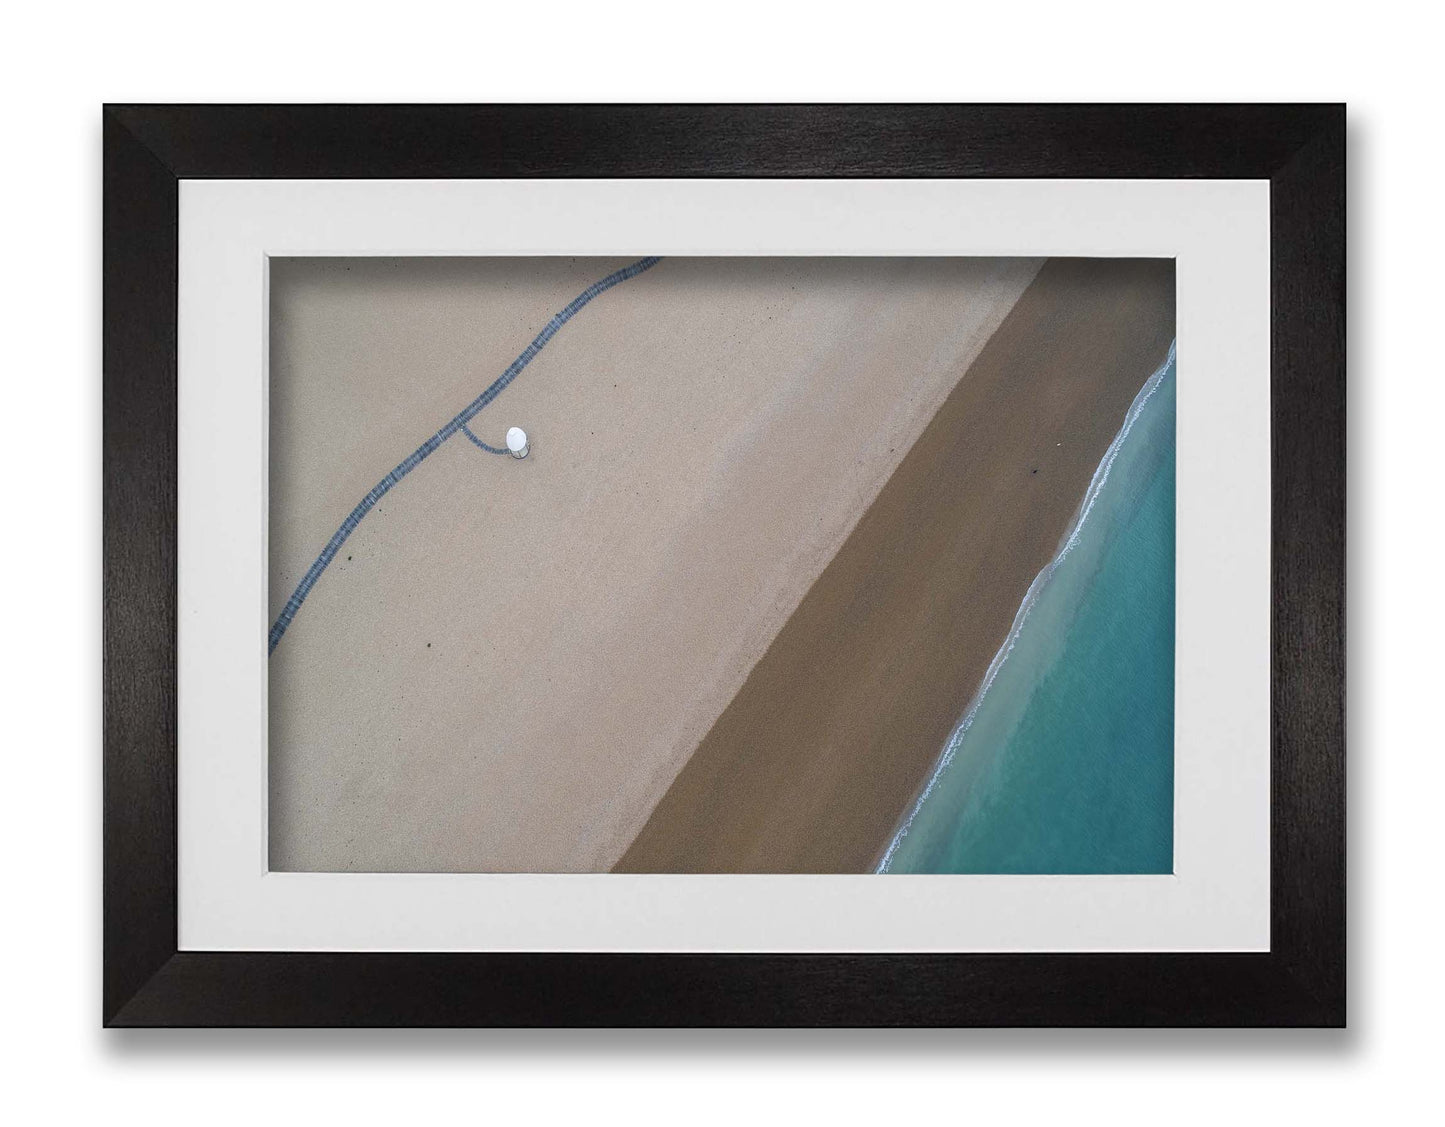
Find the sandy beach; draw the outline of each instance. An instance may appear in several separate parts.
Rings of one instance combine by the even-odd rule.
[[[1050,560],[1133,397],[1164,357],[1174,332],[1174,263],[1156,260],[1050,260],[976,358],[954,369],[952,391],[682,769],[616,867],[629,872],[861,872],[871,870],[980,682],[1034,576]]]
[[[489,443],[521,424],[534,442],[525,461],[485,454],[457,435],[431,455],[369,513],[316,585],[269,661],[270,867],[277,870],[514,872],[850,870],[865,868],[926,769],[1019,596],[1067,518],[1133,390],[1134,365],[1172,330],[1172,269],[1129,265],[1103,270],[1030,260],[668,259],[583,309],[472,426]],[[273,617],[350,508],[387,472],[485,388],[560,307],[627,259],[275,259],[272,272],[270,610]]]

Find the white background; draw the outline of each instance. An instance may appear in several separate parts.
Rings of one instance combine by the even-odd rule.
[[[1441,393],[1437,336],[1440,244],[1437,59],[1412,3],[1345,8],[1248,2],[991,5],[993,16],[955,5],[828,6],[797,13],[778,3],[611,5],[317,4],[25,6],[7,15],[4,84],[5,219],[3,443],[12,472],[3,560],[6,886],[4,1062],[7,1112],[25,1122],[394,1123],[488,1118],[496,1122],[916,1122],[1049,1123],[1391,1122],[1436,1107],[1442,989],[1438,930],[1440,601],[1420,595],[1445,547],[1439,529]],[[102,1033],[99,1028],[100,101],[107,100],[655,100],[661,98],[783,100],[1350,100],[1350,1031],[1345,1033],[1202,1032],[610,1033]]]
[[[183,949],[390,950],[907,951],[1268,950],[1269,323],[1268,185],[1257,181],[382,181],[286,181],[184,181],[180,191],[178,673],[180,944]],[[266,558],[265,253],[598,253],[639,245],[655,253],[1084,255],[1114,253],[1175,258],[1181,368],[1178,417],[1174,864],[1169,876],[839,876],[267,873],[265,862]]]

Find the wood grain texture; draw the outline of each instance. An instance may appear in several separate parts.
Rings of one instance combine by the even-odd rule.
[[[113,111],[179,177],[443,178],[448,177],[986,177],[1262,177],[1285,164],[1313,132],[1320,113],[1315,107],[1252,105],[1074,105],[518,105],[514,106],[384,105],[124,106]]]
[[[1271,766],[1272,948],[1294,979],[1343,1024],[1345,1015],[1345,638],[1345,124],[1343,107],[1332,107],[1318,132],[1271,179],[1272,399],[1272,762]]]
[[[1344,874],[1344,109],[1340,106],[520,106],[109,106],[104,127],[104,740],[104,1021],[110,1025],[1342,1025],[1345,1017]],[[1272,952],[1259,955],[738,955],[334,954],[177,952],[176,934],[176,678],[175,655],[177,177],[749,176],[1262,177],[1272,180],[1273,496]]]
[[[974,955],[388,954],[182,952],[173,957],[112,1021],[118,1026],[497,1026],[501,1027],[788,1026],[1110,1026],[1119,1027],[1336,1025],[1332,1009],[1304,990],[1269,955]]]
[[[104,1013],[113,1014],[176,950],[176,552],[177,502],[176,385],[177,187],[175,177],[109,113],[104,120],[103,248],[103,605]]]

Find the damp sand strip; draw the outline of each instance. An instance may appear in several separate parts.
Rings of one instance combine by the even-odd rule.
[[[1043,267],[944,402],[652,811],[614,871],[644,873],[863,873],[873,871],[982,680],[1036,574],[1058,553],[1058,546],[1143,380],[1165,354],[1174,335],[1174,267],[1169,260],[1053,259]]]

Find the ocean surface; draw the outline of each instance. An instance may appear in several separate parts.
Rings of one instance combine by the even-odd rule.
[[[970,708],[950,737],[922,794],[901,825],[879,867],[879,872],[1030,874],[1171,873],[1173,866],[1173,781],[1175,488],[1175,355],[1172,346],[1166,364],[1144,384],[1102,462],[1055,560],[1037,577]]]

